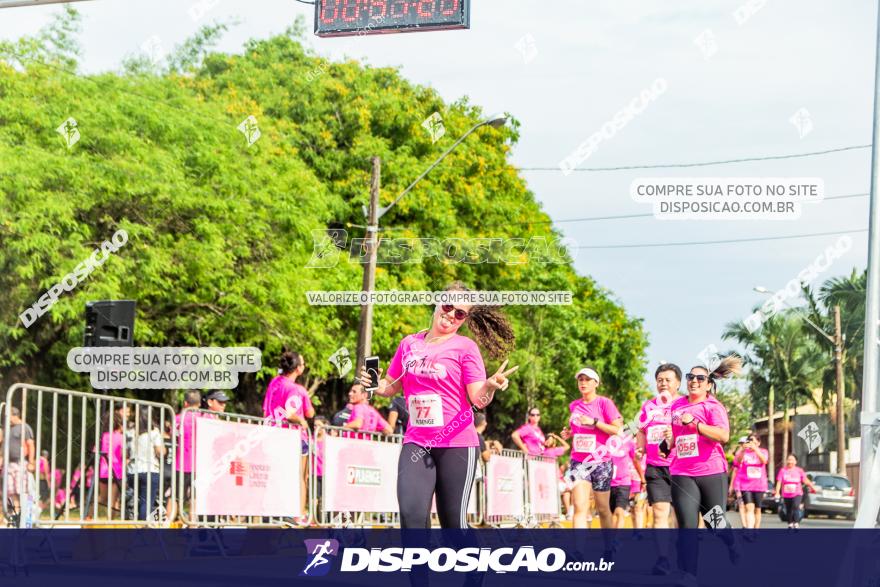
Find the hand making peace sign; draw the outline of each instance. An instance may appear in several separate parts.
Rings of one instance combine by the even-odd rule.
[[[494,374],[486,380],[486,385],[493,390],[506,390],[509,384],[507,376],[511,374],[517,370],[519,366],[517,365],[506,371],[504,370],[508,363],[508,360],[505,360]]]

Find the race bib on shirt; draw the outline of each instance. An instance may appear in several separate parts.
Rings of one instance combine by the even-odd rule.
[[[789,494],[796,494],[798,490],[798,483],[784,483],[783,486],[783,492]]]
[[[438,427],[443,426],[443,421],[442,402],[439,394],[424,394],[422,395],[411,395],[408,400],[409,416],[409,425],[416,427]]]
[[[690,434],[676,437],[676,454],[678,458],[690,458],[698,456],[697,434]]]
[[[748,479],[761,479],[761,467],[754,466],[750,466],[746,468],[746,475]]]
[[[594,453],[596,449],[596,434],[575,434],[574,437],[573,448],[573,452],[584,453]]]
[[[648,429],[647,440],[648,444],[658,445],[662,442],[665,437],[665,426],[653,426]]]

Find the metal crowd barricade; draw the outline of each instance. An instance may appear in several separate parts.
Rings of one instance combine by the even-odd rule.
[[[196,489],[197,481],[195,464],[197,439],[195,432],[197,419],[204,418],[253,426],[251,442],[258,443],[261,437],[259,431],[277,428],[273,423],[261,417],[214,411],[203,409],[185,408],[176,418],[174,429],[177,442],[181,449],[175,460],[177,478],[179,517],[183,524],[193,527],[277,527],[308,526],[313,519],[307,497],[306,506],[302,513],[302,518],[297,520],[291,516],[223,515],[199,515],[194,513],[196,503],[199,498]],[[306,456],[306,466],[300,468],[296,475],[307,474],[306,487],[309,487],[312,468],[312,450]],[[308,430],[300,430],[301,438],[311,443],[311,436]],[[300,455],[298,445],[291,457]],[[190,461],[185,464],[185,455],[188,451]],[[232,451],[241,450],[237,445]],[[187,421],[191,422],[191,427],[186,425]],[[186,450],[187,444],[191,450]]]
[[[19,383],[11,386],[7,392],[3,417],[3,460],[2,491],[4,517],[18,526],[163,526],[169,523],[165,500],[166,495],[173,495],[175,480],[166,476],[160,452],[155,448],[173,419],[173,409],[167,404]],[[10,454],[10,440],[13,429],[22,438],[16,454]]]
[[[483,512],[483,517],[485,524],[494,527],[501,527],[522,526],[526,518],[525,507],[527,503],[527,485],[525,477],[525,454],[517,450],[503,449],[500,455],[492,455],[486,467],[486,474],[484,478],[485,494],[485,508]],[[499,507],[502,498],[511,499],[512,503],[508,505],[506,513],[497,513],[496,509],[504,509]],[[514,459],[518,462],[505,461],[505,470],[502,474],[496,470],[501,462],[500,458],[507,459]]]
[[[318,526],[339,528],[350,527],[399,527],[399,511],[360,511],[328,510],[324,506],[328,501],[328,488],[324,478],[328,470],[334,470],[337,474],[343,471],[343,467],[347,467],[346,463],[337,462],[332,458],[327,460],[325,447],[327,436],[350,439],[356,442],[368,442],[386,444],[402,445],[403,435],[386,435],[380,432],[363,432],[335,426],[322,426],[322,431],[315,431],[315,438],[312,444],[314,455],[310,489],[312,514]],[[317,472],[317,461],[321,461],[324,475],[319,476]],[[394,466],[396,470],[396,460]]]
[[[556,458],[534,455],[524,455],[525,461],[526,491],[525,512],[528,525],[538,525],[542,523],[549,523],[553,526],[557,526],[561,515],[561,497],[558,484],[558,467]],[[545,463],[554,469],[548,483],[551,497],[549,495],[545,501],[549,502],[551,498],[554,504],[550,511],[545,507],[535,505],[539,497],[532,492],[536,489],[537,476],[534,463]]]

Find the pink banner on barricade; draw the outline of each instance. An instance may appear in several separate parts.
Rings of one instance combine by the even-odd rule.
[[[527,468],[529,483],[529,496],[530,510],[532,514],[548,514],[559,515],[559,498],[557,478],[557,469],[554,462],[535,460],[527,460]]]
[[[216,420],[209,418],[196,418],[195,466],[193,478],[194,490],[194,515],[294,517],[303,515],[300,504],[301,436],[299,430]]]
[[[524,484],[524,474],[521,458],[493,455],[487,464],[486,477],[486,490],[487,506],[486,515],[491,516],[511,516],[520,517],[524,515],[524,502],[523,498]]]
[[[398,464],[401,448],[400,444],[330,436],[326,436],[324,446],[323,473],[323,507],[327,511],[372,512],[399,512],[397,498],[397,480]]]

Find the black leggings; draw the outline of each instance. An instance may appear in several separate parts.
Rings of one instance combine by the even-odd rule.
[[[790,524],[799,522],[798,516],[803,495],[798,495],[790,498],[784,498],[784,502],[786,510],[788,524]]]
[[[433,448],[429,450],[412,443],[403,444],[398,465],[397,492],[400,514],[400,529],[429,529],[432,498],[436,492],[436,502],[441,528],[467,528],[466,513],[477,465],[478,447]]]
[[[672,501],[679,527],[685,529],[694,529],[698,528],[700,518],[717,506],[723,519],[724,527],[718,534],[730,549],[734,547],[734,538],[732,530],[726,519],[726,499],[728,487],[728,479],[725,473],[695,477],[676,475],[671,476]],[[698,564],[699,546],[695,532],[691,531],[679,532],[678,558],[679,568],[696,576]],[[716,529],[722,519],[717,518],[705,523],[706,527]]]

